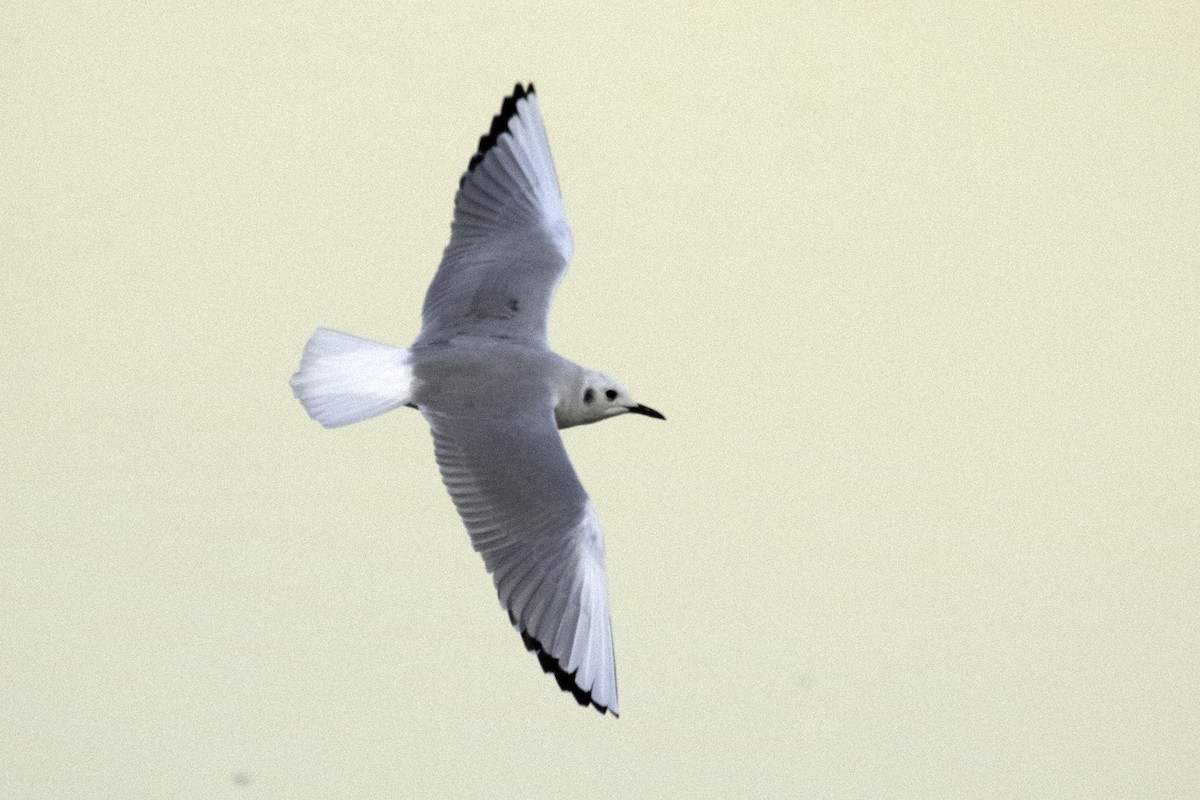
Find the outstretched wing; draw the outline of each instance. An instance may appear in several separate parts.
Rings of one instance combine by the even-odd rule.
[[[559,186],[533,85],[525,89],[518,83],[493,120],[490,131],[483,136],[456,193],[451,238],[434,279],[427,292],[423,308],[423,327],[416,344],[440,343],[460,334],[515,339],[545,344],[546,322],[550,299],[572,253],[572,237],[566,221]]]
[[[421,409],[431,426],[440,472],[473,543],[492,576],[501,601],[528,648],[536,653],[544,670],[580,703],[617,715],[617,691],[604,559],[604,544],[598,519],[570,463],[557,430],[551,407],[504,419],[451,416]]]

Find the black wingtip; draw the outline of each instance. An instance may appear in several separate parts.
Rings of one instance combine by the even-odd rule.
[[[495,146],[500,136],[509,131],[509,123],[517,112],[517,102],[535,93],[534,83],[529,83],[527,89],[517,82],[514,86],[512,93],[503,100],[500,111],[493,119],[489,131],[480,138],[476,152],[470,159],[466,173],[460,178],[460,187],[467,177],[485,157],[488,151]]]
[[[510,613],[510,620],[521,636],[526,649],[536,655],[544,672],[553,676],[561,690],[571,694],[579,705],[584,707],[591,706],[602,714],[607,713],[618,719],[618,713],[599,703],[593,698],[590,692],[585,691],[576,684],[575,677],[577,670],[568,674],[556,659],[548,653],[542,645],[532,636],[521,628]]]

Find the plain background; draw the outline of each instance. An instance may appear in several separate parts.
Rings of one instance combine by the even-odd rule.
[[[258,4],[5,3],[0,13],[0,376],[0,797],[21,798],[645,797],[1180,798],[1200,796],[1200,588],[1200,25],[1191,3],[812,4],[773,4],[349,4],[317,10]],[[623,716],[617,721],[577,707],[522,649],[440,483],[424,421],[407,410],[333,433],[308,420],[286,384],[313,327],[324,325],[403,345],[417,334],[421,299],[447,238],[453,191],[478,138],[516,80],[537,82],[577,251],[552,312],[551,339],[559,353],[614,374],[670,422],[630,418],[566,432],[567,447],[605,522]]]

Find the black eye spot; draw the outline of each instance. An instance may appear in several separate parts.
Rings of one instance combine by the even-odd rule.
[[[612,389],[608,389],[605,393],[606,398],[611,401],[616,399],[618,395],[617,391]]]
[[[584,403],[591,403],[594,398],[594,389],[588,388],[585,392],[583,397]]]

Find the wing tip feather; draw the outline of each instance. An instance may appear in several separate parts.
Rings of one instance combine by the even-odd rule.
[[[610,714],[615,718],[619,718],[619,713],[613,708],[602,704],[593,697],[591,692],[583,689],[578,685],[575,679],[578,670],[568,673],[559,661],[549,654],[540,642],[521,627],[510,612],[510,620],[517,629],[527,650],[535,654],[544,672],[553,676],[561,690],[570,693],[579,705],[585,707],[591,706],[602,714]]]
[[[500,136],[509,131],[509,124],[517,113],[517,103],[528,96],[536,95],[535,85],[531,82],[525,87],[519,82],[514,85],[512,93],[504,98],[500,111],[493,118],[489,131],[480,137],[476,152],[470,159],[467,170],[460,179],[460,187],[465,182],[468,175],[482,162],[486,155],[496,144]]]

